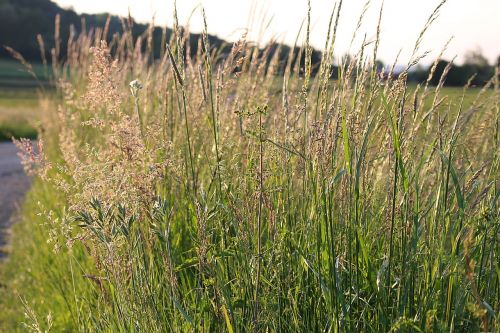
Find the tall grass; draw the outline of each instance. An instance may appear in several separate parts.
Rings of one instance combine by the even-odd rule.
[[[195,57],[190,57],[188,31],[179,27],[174,13],[175,30],[160,60],[152,59],[151,29],[134,42],[129,21],[123,23],[123,33],[104,42],[100,28],[71,37],[66,58],[54,53],[55,75],[59,75],[59,112],[45,114],[43,139],[46,147],[43,156],[30,157],[41,180],[34,186],[53,194],[42,202],[41,231],[48,240],[55,253],[40,255],[30,274],[39,274],[41,289],[24,302],[32,329],[44,331],[43,316],[52,313],[46,324],[56,331],[154,332],[165,331],[227,332],[252,331],[258,332],[467,331],[498,331],[500,293],[498,180],[499,168],[499,107],[498,74],[466,105],[467,86],[459,98],[442,96],[443,77],[439,86],[407,87],[406,74],[421,58],[420,44],[429,25],[435,20],[442,4],[432,14],[416,42],[414,55],[398,79],[385,81],[376,72],[378,34],[371,52],[367,40],[353,57],[342,59],[337,80],[330,79],[338,24],[342,3],[332,13],[322,62],[317,75],[311,76],[310,13],[306,22],[305,42],[298,55],[291,51],[285,64],[279,62],[279,52],[268,47],[261,51],[242,37],[227,55],[209,45],[206,26]],[[53,274],[43,274],[48,264]]]

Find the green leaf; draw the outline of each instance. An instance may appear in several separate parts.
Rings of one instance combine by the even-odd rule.
[[[227,328],[229,333],[233,333],[234,332],[229,316],[226,308],[225,305],[222,305],[222,311],[224,315],[225,319],[226,325]]]

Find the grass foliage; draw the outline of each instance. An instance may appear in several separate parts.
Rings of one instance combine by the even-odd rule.
[[[384,81],[375,70],[379,39],[365,45],[351,58],[343,58],[337,80],[330,79],[340,5],[333,12],[319,74],[311,77],[310,19],[305,22],[305,40],[299,54],[290,54],[288,63],[278,63],[279,50],[259,49],[242,38],[228,55],[210,47],[205,29],[195,58],[187,57],[187,32],[175,24],[173,38],[165,43],[160,60],[153,60],[149,33],[134,42],[129,25],[105,43],[105,27],[69,40],[67,60],[53,65],[58,79],[58,112],[43,113],[44,155],[27,156],[25,165],[39,176],[25,205],[24,222],[16,226],[13,255],[2,271],[11,281],[0,299],[7,312],[0,314],[1,324],[9,331],[22,330],[21,321],[35,331],[172,332],[409,332],[494,331],[499,328],[500,295],[499,236],[499,107],[498,74],[484,88],[447,95],[441,85],[408,87],[405,74],[421,59],[419,46],[428,25],[417,39],[414,55],[398,79]],[[429,17],[429,24],[436,18],[439,8]]]

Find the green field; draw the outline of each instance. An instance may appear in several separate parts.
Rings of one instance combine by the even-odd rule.
[[[20,138],[20,137],[35,138],[36,136],[36,127],[39,120],[39,109],[40,111],[39,99],[36,90],[25,88],[2,88],[0,92],[0,141],[9,140],[13,137]]]
[[[6,86],[0,89],[0,141],[10,140],[12,137],[21,138],[21,137],[32,138],[36,138],[36,128],[39,122],[40,113],[39,96],[36,88],[31,87],[8,86],[9,80],[4,80]],[[449,100],[459,102],[462,95],[463,88],[456,88],[444,87],[442,93]],[[472,88],[466,91],[464,102],[464,106],[467,107],[472,104],[481,88]],[[425,103],[432,103],[429,97]],[[34,81],[28,81],[31,85]]]
[[[40,81],[36,81],[30,73],[19,63],[13,60],[0,60],[0,141],[9,140],[13,137],[19,138],[21,137],[32,138],[36,138],[36,131],[40,118],[40,104],[39,95],[40,89],[46,89],[48,76],[43,66],[39,64],[33,65],[33,69]]]
[[[49,79],[50,68],[45,68],[42,64],[31,64],[35,77],[20,63],[15,60],[0,59],[0,88],[35,88],[39,86],[39,82],[44,83]]]

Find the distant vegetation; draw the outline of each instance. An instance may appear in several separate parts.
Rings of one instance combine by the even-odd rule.
[[[49,63],[52,59],[51,49],[56,47],[55,39],[55,19],[58,14],[60,18],[60,37],[61,41],[67,41],[71,34],[75,36],[87,30],[91,30],[95,27],[101,27],[100,31],[93,31],[93,33],[102,33],[105,29],[107,37],[112,37],[126,30],[130,30],[135,41],[140,36],[144,37],[148,33],[148,29],[152,28],[151,38],[152,52],[151,57],[157,59],[164,55],[165,48],[163,43],[171,39],[172,29],[168,28],[153,27],[135,22],[132,18],[123,18],[106,14],[91,15],[87,14],[79,15],[71,10],[64,9],[49,0],[0,0],[0,45],[11,47],[23,55],[25,59],[38,62],[42,59],[39,43],[36,36],[41,35],[45,51],[43,55]],[[208,39],[211,45],[224,55],[231,51],[231,44],[213,35],[209,35]],[[188,43],[191,56],[195,56],[198,51],[198,41],[201,36],[200,34],[191,34]],[[289,53],[290,46],[276,44],[269,49],[268,59],[270,59],[276,50],[280,48],[283,54],[282,63],[286,60],[285,56]],[[321,52],[313,49],[312,62],[317,65],[321,60]],[[67,53],[66,43],[60,43],[60,53],[63,59]],[[13,58],[5,49],[0,48],[0,58]],[[300,47],[296,47],[297,52]]]
[[[486,84],[490,78],[494,75],[496,66],[500,66],[500,55],[496,64],[489,64],[487,59],[478,51],[471,51],[466,54],[463,66],[444,60],[439,60],[435,65],[435,73],[430,82],[434,85],[438,85],[440,79],[446,71],[447,73],[444,78],[444,85],[447,86],[460,87],[466,85],[471,80],[470,84],[474,86],[482,86]],[[429,70],[432,68],[421,68],[412,72],[409,78],[411,81],[420,82],[424,82],[429,75]]]
[[[162,43],[171,38],[172,30],[168,28],[153,27],[135,22],[132,18],[123,18],[102,13],[94,15],[84,14],[79,15],[72,10],[62,8],[49,0],[0,0],[0,46],[5,46],[9,46],[20,53],[28,60],[34,62],[40,62],[42,58],[51,63],[53,55],[50,51],[54,48],[61,48],[58,52],[63,60],[67,53],[66,42],[56,46],[55,39],[55,19],[58,14],[60,18],[59,36],[62,41],[67,41],[71,34],[75,36],[95,27],[101,27],[101,30],[92,32],[100,34],[104,32],[110,38],[126,30],[130,30],[134,39],[147,36],[148,29],[152,28],[151,39],[152,51],[151,55],[152,59],[157,59],[164,55],[165,48]],[[473,52],[462,66],[452,64],[444,84],[450,86],[463,86],[475,74],[472,84],[481,87],[493,75],[496,64],[488,64],[487,60],[479,53]],[[274,44],[266,49],[268,53],[266,58],[269,63],[276,51],[280,49],[279,62],[279,68],[284,71],[288,54],[293,54],[295,62],[300,47],[295,46],[295,52],[290,53],[290,46]],[[226,55],[231,49],[231,44],[213,35],[209,35],[208,39],[212,46],[222,55]],[[409,82],[424,82],[429,75],[430,68],[419,67],[408,73]],[[311,71],[313,75],[317,74],[322,56],[321,52],[313,49],[311,55]],[[195,56],[198,51],[199,34],[190,34],[187,44],[191,56]],[[440,60],[431,84],[436,85],[448,62],[444,60]],[[9,59],[13,57],[2,47],[0,47],[0,58]],[[332,64],[331,78],[337,79],[338,67]],[[43,41],[42,54],[39,41]],[[382,71],[384,67],[380,66],[378,70]],[[145,42],[143,48],[147,47]]]

